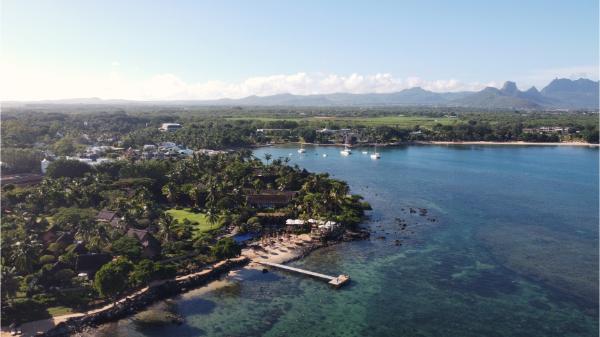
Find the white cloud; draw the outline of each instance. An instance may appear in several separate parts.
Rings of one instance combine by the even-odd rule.
[[[140,87],[144,89],[138,99],[204,99],[239,98],[252,95],[263,96],[287,93],[302,95],[338,93],[385,93],[398,91],[409,88],[419,86],[432,91],[446,91],[479,90],[487,85],[482,83],[465,83],[454,79],[429,81],[414,77],[403,79],[394,77],[390,74],[363,75],[354,73],[349,75],[325,74],[316,73],[311,74],[301,72],[295,74],[252,77],[238,82],[211,81],[198,83],[186,83],[173,74],[163,74],[155,76],[143,82]]]
[[[354,73],[345,75],[329,73],[308,73],[304,72],[253,77],[237,81],[223,81],[187,82],[173,74],[165,73],[139,79],[126,76],[127,70],[115,61],[108,73],[89,73],[54,71],[44,68],[20,68],[13,64],[3,63],[0,87],[0,100],[29,100],[92,97],[146,100],[203,99],[240,98],[252,95],[262,96],[287,93],[303,95],[337,93],[388,93],[414,87],[418,87],[437,92],[475,91],[488,86],[500,87],[503,81],[483,82],[468,82],[453,78],[447,79],[428,80],[417,77],[396,77],[389,73],[365,74]],[[516,81],[522,89],[531,84],[544,85],[557,76],[573,78],[584,77],[598,79],[598,66],[552,69],[536,71]]]

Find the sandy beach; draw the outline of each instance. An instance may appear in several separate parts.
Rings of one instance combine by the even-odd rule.
[[[583,142],[535,142],[513,141],[506,142],[490,141],[415,141],[413,142],[404,142],[388,143],[374,144],[370,143],[349,145],[350,148],[359,147],[370,147],[376,145],[382,147],[407,146],[412,145],[489,145],[496,146],[494,145],[507,146],[565,146],[588,147],[599,147],[600,144],[587,143]],[[327,144],[300,142],[291,142],[287,143],[270,144],[257,146],[255,148],[268,147],[287,144],[306,145],[324,147],[343,147],[347,145],[341,143]]]
[[[252,260],[248,266],[250,268],[259,268],[260,266],[257,262],[266,262],[283,264],[303,256],[306,252],[315,248],[321,245],[318,241],[314,240],[309,234],[302,234],[300,235],[290,235],[273,238],[264,239],[260,244],[251,246],[242,250],[242,254]]]
[[[415,142],[415,144],[432,145],[486,145],[523,146],[571,146],[594,147],[599,147],[600,144],[595,144],[579,142],[555,142],[551,143],[533,142],[524,142],[520,141],[506,142],[478,141],[460,141],[456,142],[444,141],[430,141],[426,142]]]

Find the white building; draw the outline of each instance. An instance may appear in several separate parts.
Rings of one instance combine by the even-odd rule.
[[[175,131],[181,128],[182,127],[181,124],[175,123],[162,123],[161,127],[158,129],[161,131]]]
[[[47,169],[49,165],[51,162],[45,158],[41,161],[41,170],[42,174],[46,174]]]

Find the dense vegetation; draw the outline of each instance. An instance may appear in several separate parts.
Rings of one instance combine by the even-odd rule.
[[[265,212],[247,202],[247,195],[264,190],[297,191],[290,203],[277,209],[277,213],[290,218],[312,218],[334,220],[349,228],[358,225],[368,205],[362,203],[360,196],[352,196],[346,183],[329,178],[326,174],[312,174],[287,164],[287,159],[266,157],[266,164],[251,155],[247,147],[268,143],[299,141],[319,143],[381,143],[423,141],[530,141],[537,142],[582,141],[598,144],[598,113],[493,111],[485,112],[454,108],[206,108],[131,106],[126,107],[80,106],[33,106],[17,109],[6,109],[2,115],[2,173],[40,173],[40,159],[53,159],[42,182],[32,186],[2,185],[2,196],[2,322],[34,319],[97,305],[155,281],[194,271],[208,263],[240,254],[240,247],[225,235],[231,231],[264,233],[273,230],[272,221],[258,215]],[[235,151],[211,155],[197,153],[190,157],[180,156],[153,159],[126,156],[126,149],[142,151],[145,144],[157,145],[163,142],[173,142],[191,149],[229,149]],[[102,145],[112,149],[103,155],[113,160],[93,166],[64,156],[77,156],[89,147]],[[166,122],[182,123],[183,128],[174,132],[160,132],[157,127]],[[87,276],[81,274],[84,258],[89,256],[98,267]],[[105,222],[98,219],[100,210],[110,210],[114,216]],[[537,131],[543,126],[569,128],[559,132]]]
[[[51,164],[52,172],[39,185],[28,187],[4,186],[2,193],[2,246],[11,248],[2,250],[3,322],[44,317],[47,308],[64,307],[80,309],[112,299],[154,281],[197,270],[209,262],[239,255],[241,249],[231,238],[223,236],[234,228],[240,232],[268,232],[273,229],[255,214],[260,210],[247,203],[245,195],[266,189],[299,191],[289,204],[276,209],[288,217],[330,219],[351,227],[358,224],[366,207],[359,196],[350,196],[348,184],[330,178],[325,174],[311,174],[297,167],[288,166],[283,159],[269,160],[268,166],[245,150],[212,156],[198,155],[186,159],[115,161],[81,169],[79,161],[58,159]],[[82,256],[108,256],[93,278],[79,277]],[[155,237],[161,249],[157,256],[146,256],[142,241],[123,228],[144,231]],[[184,208],[201,215],[211,224],[210,231],[187,219],[180,221],[171,216],[169,210]],[[99,210],[115,210],[114,222],[100,221],[97,217]],[[270,208],[261,208],[260,212],[269,212]]]
[[[36,170],[31,165],[40,159],[40,150],[49,150],[58,155],[73,155],[91,144],[116,145],[127,148],[172,141],[193,148],[228,149],[266,143],[270,141],[301,141],[327,143],[341,140],[318,133],[317,129],[326,128],[336,130],[346,128],[352,129],[355,140],[364,142],[423,141],[433,140],[442,141],[537,141],[541,142],[574,141],[598,142],[598,114],[583,112],[480,112],[450,108],[346,108],[316,109],[255,108],[215,108],[212,114],[205,108],[191,109],[175,108],[150,112],[129,112],[119,111],[104,113],[41,113],[25,110],[2,112],[2,144],[5,169],[16,171],[25,169]],[[532,132],[524,130],[543,126],[569,127],[568,131],[562,133]],[[179,131],[166,133],[157,131],[163,122],[179,122],[185,126]],[[256,129],[282,129],[286,130],[261,133]]]

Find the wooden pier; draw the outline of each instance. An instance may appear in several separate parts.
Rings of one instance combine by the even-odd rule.
[[[325,281],[336,288],[339,288],[350,280],[350,276],[342,274],[336,277],[314,272],[306,270],[285,265],[267,262],[256,262],[263,265],[272,267],[288,271],[306,275],[315,278]]]

